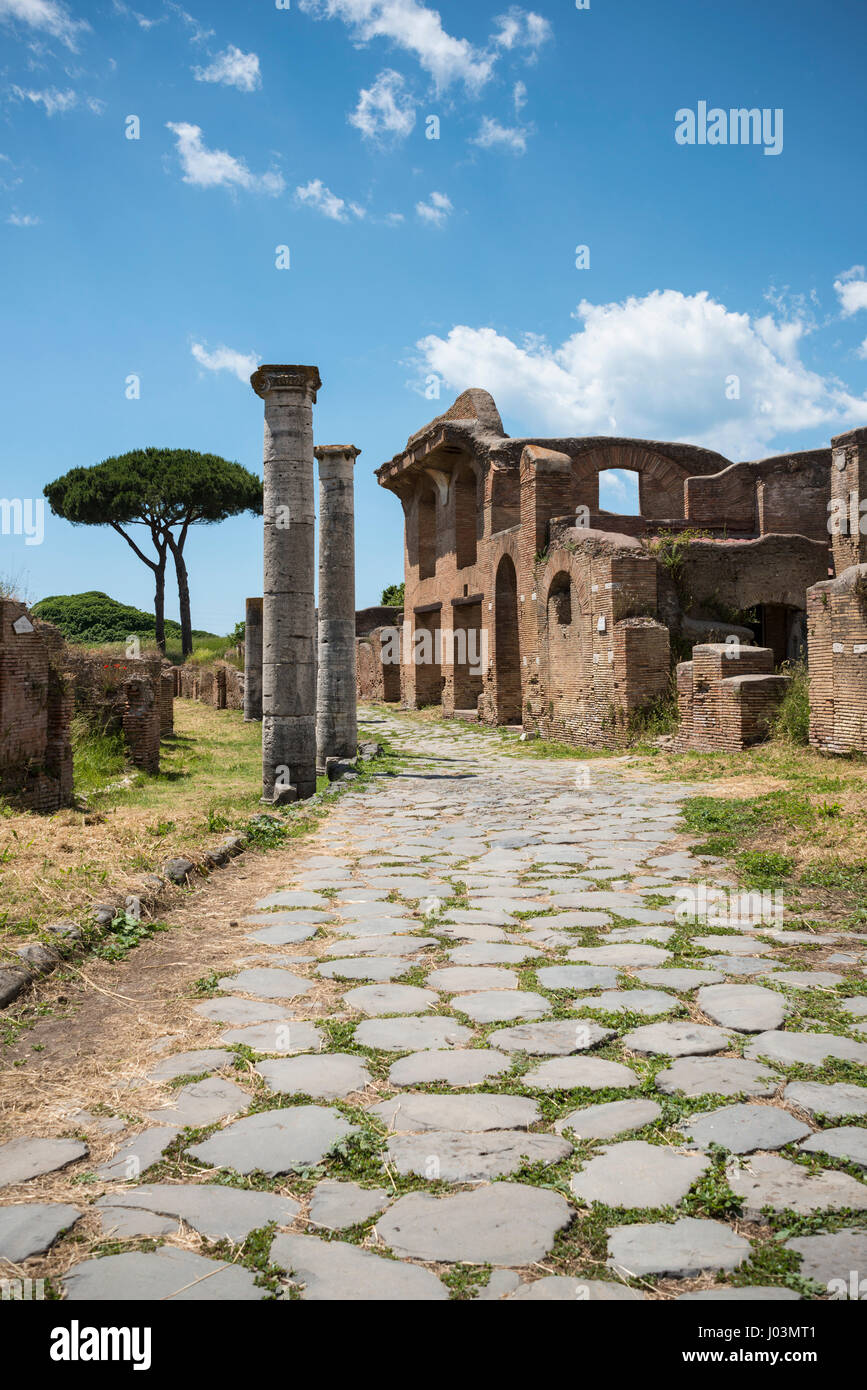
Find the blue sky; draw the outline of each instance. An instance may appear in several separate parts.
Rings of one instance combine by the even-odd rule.
[[[357,444],[357,603],[376,603],[383,585],[402,577],[402,511],[371,472],[467,385],[491,389],[511,434],[619,434],[700,442],[736,459],[826,444],[831,435],[867,421],[867,315],[864,54],[867,20],[863,2],[631,0],[442,3],[435,9],[419,0],[258,0],[178,4],[157,0],[0,0],[0,262],[2,269],[0,496],[32,498],[58,473],[146,443],[216,451],[261,471],[262,407],[246,381],[257,360],[317,363],[324,381],[313,421],[318,442]],[[152,576],[112,532],[72,527],[48,515],[43,544],[0,535],[0,572],[20,578],[30,598],[94,588],[150,608]],[[188,544],[195,626],[225,632],[243,615],[244,596],[261,592],[260,523],[243,518],[196,533]],[[757,143],[678,144],[676,112],[706,108],[782,111],[782,150],[774,155]],[[626,479],[608,479],[602,504],[632,511]],[[576,268],[576,246],[589,246],[589,267]],[[125,382],[138,376],[141,396],[127,400]],[[289,269],[275,266],[280,246],[289,247]],[[429,380],[439,383],[440,401],[424,398]]]

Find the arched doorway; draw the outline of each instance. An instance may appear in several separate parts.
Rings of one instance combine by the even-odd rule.
[[[454,481],[456,563],[458,569],[477,564],[477,490],[475,473],[470,468],[460,467]]]
[[[518,613],[517,578],[514,565],[509,555],[504,555],[498,567],[495,586],[495,663],[497,722],[501,724],[522,724],[522,699]]]

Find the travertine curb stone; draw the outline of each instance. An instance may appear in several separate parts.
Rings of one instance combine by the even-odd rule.
[[[450,1018],[436,1016],[424,1018],[404,1018],[398,1017],[363,1021],[355,1027],[355,1041],[362,1046],[385,1051],[403,1052],[429,1048],[436,1049],[459,1047],[471,1040],[473,1036],[472,1031]]]
[[[668,1022],[642,1026],[624,1035],[622,1042],[625,1047],[636,1052],[677,1057],[701,1055],[718,1052],[730,1047],[732,1039],[731,1034],[715,1027],[687,1022]]]
[[[355,1092],[364,1090],[371,1082],[370,1073],[359,1057],[350,1054],[322,1053],[314,1056],[298,1056],[260,1063],[255,1069],[272,1092],[283,1094],[306,1094],[319,1099],[341,1099]]]
[[[126,1209],[142,1209],[157,1216],[171,1217],[175,1228],[179,1219],[210,1240],[228,1239],[240,1243],[254,1230],[273,1222],[280,1226],[290,1224],[300,1210],[299,1203],[292,1198],[268,1193],[234,1189],[215,1184],[164,1184],[143,1185],[126,1191],[120,1196],[104,1196],[95,1203],[95,1209],[106,1210],[121,1205]]]
[[[523,1052],[532,1056],[565,1056],[588,1049],[615,1036],[613,1030],[603,1028],[594,1022],[576,1019],[527,1024],[496,1031],[489,1035],[488,1041],[493,1048],[508,1052]]]
[[[267,1290],[256,1286],[251,1272],[243,1268],[208,1259],[179,1248],[167,1246],[151,1253],[131,1252],[86,1261],[76,1266],[63,1279],[68,1301],[257,1301],[267,1297]]]
[[[278,1235],[272,1243],[269,1261],[287,1269],[293,1282],[304,1285],[301,1298],[307,1301],[442,1301],[448,1298],[448,1290],[432,1271],[392,1260],[344,1242],[322,1240],[314,1236],[300,1235]]]
[[[782,1024],[787,1012],[785,999],[779,994],[760,986],[745,984],[721,984],[703,987],[698,991],[697,1002],[702,1011],[717,1024],[743,1032],[757,1033],[778,1028]]]
[[[639,1084],[639,1079],[631,1069],[621,1064],[605,1059],[571,1056],[554,1058],[539,1065],[524,1075],[523,1083],[530,1088],[549,1091],[560,1090],[571,1090],[579,1088],[604,1089],[611,1087],[630,1088]]]
[[[500,1129],[526,1128],[540,1118],[539,1106],[535,1101],[519,1096],[484,1094],[460,1095],[446,1095],[419,1093],[408,1093],[388,1098],[370,1107],[368,1112],[382,1121],[388,1129],[400,1133],[409,1133],[428,1130],[455,1130],[473,1132]]]
[[[387,1141],[388,1165],[401,1175],[415,1174],[433,1181],[458,1182],[477,1182],[514,1174],[528,1163],[552,1164],[568,1157],[572,1150],[571,1144],[555,1136],[510,1130],[495,1130],[478,1133],[438,1130],[428,1130],[420,1134],[396,1134]]]
[[[729,1226],[712,1220],[683,1217],[670,1224],[661,1223],[621,1226],[609,1230],[607,1265],[623,1276],[642,1277],[653,1275],[678,1278],[694,1277],[706,1271],[733,1271],[751,1256],[750,1241],[735,1233]]]
[[[791,1210],[806,1216],[814,1212],[846,1209],[867,1210],[867,1186],[843,1173],[830,1170],[817,1174],[778,1155],[757,1153],[743,1163],[733,1162],[726,1173],[732,1192],[744,1199],[744,1215],[746,1220],[758,1220],[764,1206],[776,1211]]]
[[[656,1208],[674,1205],[686,1195],[692,1185],[710,1167],[708,1159],[694,1154],[681,1154],[667,1147],[638,1140],[628,1140],[603,1149],[586,1163],[580,1173],[573,1175],[570,1186],[573,1194],[584,1202],[598,1202],[609,1206],[627,1209]]]
[[[257,1113],[234,1122],[208,1139],[189,1148],[187,1153],[207,1166],[231,1168],[243,1175],[260,1170],[270,1177],[310,1167],[321,1161],[337,1142],[360,1131],[333,1108],[304,1105]]]
[[[558,1192],[504,1181],[439,1199],[425,1193],[410,1193],[399,1199],[376,1224],[379,1237],[397,1256],[428,1261],[487,1263],[508,1266],[523,1266],[543,1258],[551,1248],[558,1232],[568,1226],[573,1216],[567,1202]]]
[[[88,1155],[88,1147],[84,1142],[64,1139],[19,1137],[0,1144],[0,1188],[18,1184],[64,1168]]]
[[[568,1301],[572,1302],[595,1301],[646,1301],[644,1293],[625,1285],[611,1281],[584,1280],[563,1276],[552,1275],[523,1284],[514,1292],[507,1295],[507,1301]]]
[[[736,1154],[751,1153],[759,1149],[768,1150],[777,1149],[804,1138],[810,1134],[810,1128],[779,1107],[756,1104],[737,1104],[701,1114],[681,1126],[684,1133],[703,1149],[714,1143]]]
[[[562,1134],[570,1129],[579,1139],[607,1139],[641,1128],[657,1120],[662,1114],[662,1107],[652,1100],[635,1099],[610,1102],[586,1107],[573,1111],[555,1123],[555,1131]]]
[[[691,1097],[713,1094],[728,1096],[741,1094],[765,1097],[773,1095],[779,1084],[779,1079],[769,1068],[743,1059],[706,1056],[702,1057],[684,1057],[658,1073],[655,1080],[656,1088],[667,1094],[680,1094]]]
[[[366,1221],[386,1208],[391,1200],[391,1195],[382,1188],[365,1188],[356,1183],[325,1179],[313,1190],[308,1217],[311,1223],[329,1230],[341,1230]]]
[[[395,1086],[423,1085],[438,1082],[458,1086],[472,1086],[510,1070],[511,1062],[507,1055],[488,1049],[475,1048],[456,1050],[452,1049],[442,1050],[430,1049],[418,1052],[402,1058],[391,1066],[388,1080]]]
[[[80,1209],[69,1204],[51,1203],[24,1203],[0,1208],[0,1259],[16,1264],[48,1250],[63,1231],[73,1226],[82,1214]]]
[[[842,1083],[826,1084],[811,1082],[792,1082],[787,1085],[784,1092],[785,1100],[796,1105],[812,1116],[822,1116],[837,1119],[849,1116],[867,1116],[867,1087]]]

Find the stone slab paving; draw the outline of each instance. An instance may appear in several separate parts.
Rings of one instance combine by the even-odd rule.
[[[801,1256],[799,1273],[804,1277],[826,1287],[834,1280],[842,1281],[843,1287],[832,1291],[837,1298],[862,1298],[864,1293],[857,1288],[867,1264],[867,1229],[846,1228],[830,1233],[790,1238],[784,1242],[785,1247]],[[852,1289],[851,1271],[856,1271],[858,1276]]]
[[[186,1001],[198,1046],[190,1048],[181,1022],[123,1087],[126,1110],[144,1084],[147,1107],[120,1121],[127,1139],[67,1113],[53,1133],[0,1142],[0,1179],[12,1202],[0,1211],[0,1241],[26,1261],[54,1244],[78,1261],[62,1281],[71,1298],[262,1298],[245,1259],[223,1265],[190,1249],[197,1239],[239,1241],[272,1227],[271,1262],[283,1273],[279,1295],[307,1300],[443,1300],[449,1293],[441,1265],[491,1265],[488,1281],[467,1292],[473,1301],[652,1300],[656,1281],[735,1272],[750,1255],[749,1237],[780,1240],[761,1225],[762,1209],[811,1217],[817,1233],[800,1239],[803,1272],[867,1266],[861,1230],[822,1231],[824,1214],[867,1210],[867,1185],[854,1175],[863,1162],[867,1089],[848,1071],[819,1076],[808,1069],[867,1061],[866,1004],[853,981],[863,977],[863,935],[789,930],[744,913],[736,931],[678,930],[674,903],[678,891],[699,884],[738,889],[725,864],[691,853],[678,821],[680,804],[698,788],[626,780],[617,759],[599,760],[592,787],[577,786],[570,762],[515,758],[509,743],[471,730],[376,713],[369,716],[372,736],[385,718],[391,740],[413,756],[395,776],[377,777],[335,798],[319,827],[284,850],[276,893],[252,885],[243,919],[249,945],[218,980],[225,997]],[[103,1238],[120,1242],[150,1238],[158,1248],[89,1259],[64,1232],[89,1208],[101,1219]],[[609,1276],[580,1277],[585,1221],[598,1221],[599,1203],[607,1210]],[[724,1221],[704,1191],[718,1145],[731,1155],[712,1181],[744,1199],[745,1215]],[[834,1025],[789,1020],[808,985],[838,1005]],[[187,1126],[183,1180],[145,1182],[146,1171],[176,1142]],[[65,1167],[88,1158],[81,1131],[99,1136],[99,1164],[57,1202],[41,1194],[75,1178]],[[758,1283],[746,1290],[718,1285],[687,1298],[798,1298],[798,1290]]]

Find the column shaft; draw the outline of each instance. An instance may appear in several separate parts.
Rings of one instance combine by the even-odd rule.
[[[245,663],[244,700],[244,721],[262,721],[262,669],[263,647],[263,600],[260,596],[246,599],[245,612],[245,637],[244,641]]]
[[[314,451],[319,464],[319,602],[318,647],[319,662],[316,711],[317,766],[325,771],[328,758],[353,758],[357,750],[355,611],[354,496],[354,461],[360,451],[353,446],[319,446]]]

